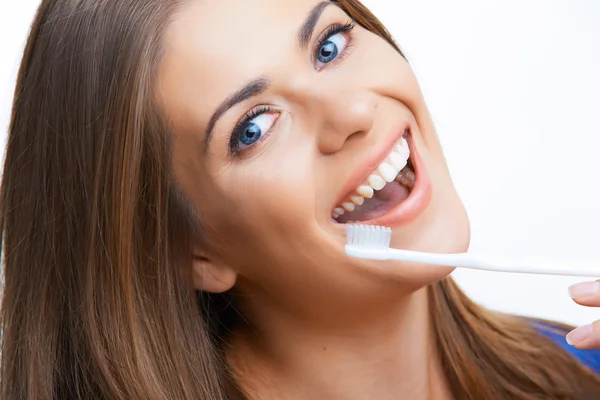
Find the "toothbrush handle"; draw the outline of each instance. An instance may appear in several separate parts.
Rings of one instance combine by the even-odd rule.
[[[570,267],[558,265],[544,265],[540,263],[538,266],[518,263],[497,262],[493,260],[475,256],[468,253],[446,254],[427,253],[394,249],[388,249],[388,258],[391,259],[453,267],[501,272],[571,276],[588,277],[600,277],[600,266],[595,267],[591,266],[576,266]]]

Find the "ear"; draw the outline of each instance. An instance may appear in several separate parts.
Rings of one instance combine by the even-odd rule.
[[[214,293],[222,293],[228,291],[235,285],[237,278],[237,273],[231,268],[229,266],[217,261],[195,254],[193,260],[193,284],[196,290]]]

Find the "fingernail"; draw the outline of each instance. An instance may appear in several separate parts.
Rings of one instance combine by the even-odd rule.
[[[585,341],[590,337],[593,331],[593,325],[586,325],[578,328],[572,331],[566,336],[566,340],[569,345],[575,345]]]
[[[569,288],[569,293],[572,298],[578,298],[580,299],[590,297],[596,294],[600,289],[600,282],[585,282],[574,285]]]

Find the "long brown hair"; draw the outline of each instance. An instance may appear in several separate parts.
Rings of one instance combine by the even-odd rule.
[[[198,399],[215,400],[244,398],[232,378],[221,349],[224,329],[236,322],[227,297],[197,293],[186,283],[191,240],[202,240],[202,230],[185,196],[177,188],[170,171],[170,134],[157,108],[153,83],[162,55],[162,36],[180,0],[43,0],[35,18],[18,75],[0,194],[0,224],[3,243],[4,285],[1,313],[2,352],[0,397],[4,399]],[[430,296],[436,343],[454,396],[458,399],[583,399],[600,397],[600,381],[557,346],[534,331],[529,321],[491,312],[477,306],[449,278],[431,286]],[[384,38],[400,52],[387,30],[358,0],[338,0],[338,4],[361,25]]]

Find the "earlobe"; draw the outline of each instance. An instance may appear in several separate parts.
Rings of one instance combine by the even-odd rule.
[[[237,278],[237,273],[232,269],[229,266],[218,263],[203,257],[194,257],[193,262],[193,284],[196,290],[199,290],[212,293],[222,293],[232,289],[236,282]]]

